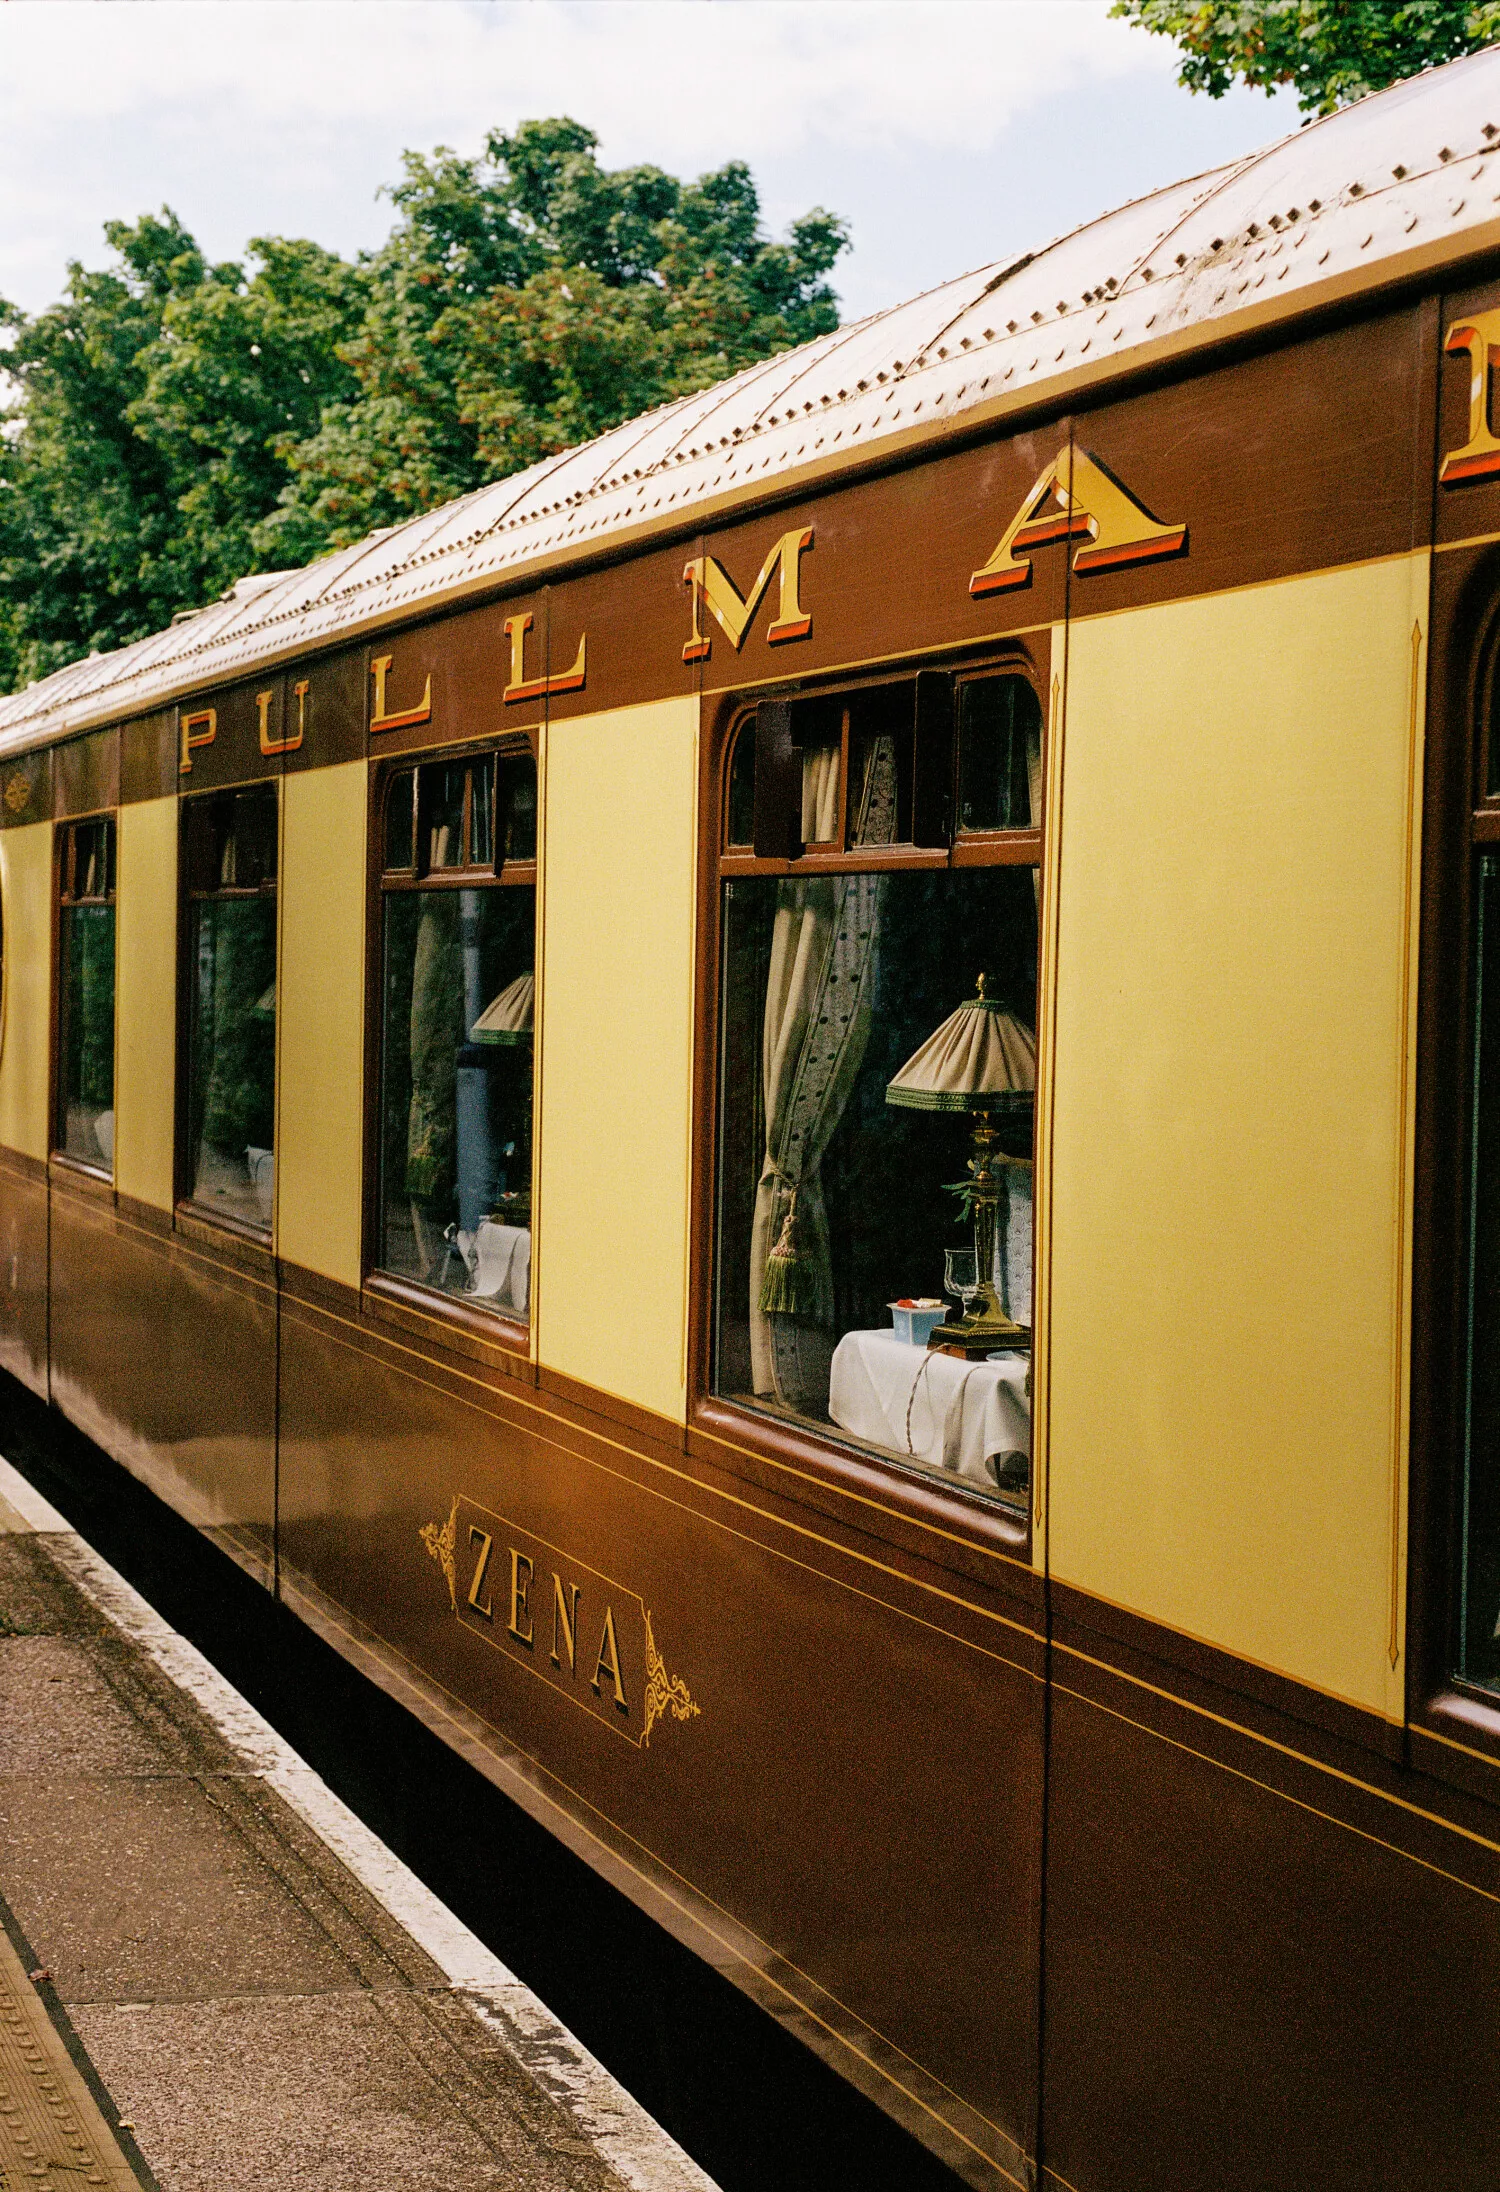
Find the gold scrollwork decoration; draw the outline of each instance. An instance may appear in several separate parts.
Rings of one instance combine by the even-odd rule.
[[[679,1676],[670,1676],[655,1643],[650,1610],[646,1610],[644,1619],[648,1680],[645,1694],[642,1745],[648,1746],[654,1724],[670,1710],[672,1717],[681,1722],[700,1714],[700,1707],[692,1698],[685,1681]]]
[[[422,1525],[418,1533],[430,1557],[441,1566],[447,1583],[453,1610],[457,1614],[455,1550],[458,1500],[455,1496],[445,1525],[440,1526],[433,1521]]]
[[[28,778],[22,773],[18,771],[11,776],[6,784],[4,795],[5,804],[13,815],[18,815],[29,803],[31,788]]]

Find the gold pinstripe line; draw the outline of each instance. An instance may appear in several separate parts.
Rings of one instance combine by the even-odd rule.
[[[1336,1826],[1356,1837],[1387,1851],[1467,1890],[1484,1900],[1500,1905],[1500,1894],[1482,1888],[1443,1867],[1375,1834],[1276,1787],[1272,1784],[1159,1731],[1062,1683],[1054,1683],[1062,1693],[1189,1756],[1193,1757],[1314,1817]],[[1482,1839],[1460,1828],[1451,1828],[1474,1842]],[[1350,1782],[1352,1777],[1336,1773],[1336,1778]],[[1417,1812],[1417,1807],[1402,1804],[1402,1808]],[[1434,1819],[1435,1815],[1418,1812],[1419,1816]],[[1450,1822],[1435,1820],[1438,1825],[1449,1826]],[[1400,1804],[1402,1800],[1391,1798],[1391,1802]]]
[[[1164,1700],[1281,1755],[1315,1772],[1329,1776],[1347,1786],[1463,1839],[1493,1854],[1500,1855],[1500,1843],[1409,1800],[1395,1795],[1345,1770],[1315,1759],[1307,1754],[1160,1687],[1128,1673],[1073,1647],[1054,1641],[1053,1650],[1087,1664]],[[1341,1825],[1346,1824],[1331,1814],[1317,1813]],[[1117,1714],[1123,1720],[1129,1720],[1129,1715]],[[1316,1807],[1304,1805],[1303,1808],[1316,1811]],[[1101,1705],[1099,1710],[1108,1711],[1112,1709]],[[1422,1859],[1412,1858],[1412,1862],[1423,1863]],[[1350,1827],[1351,1833],[1364,1831]],[[1179,1748],[1188,1749],[1192,1747],[1179,1744]],[[1068,1691],[1081,1697],[1084,1693]],[[1144,1727],[1145,1723],[1129,1722]],[[1289,1797],[1288,1802],[1300,1801]],[[1225,1766],[1226,1771],[1237,1770]],[[1085,1697],[1084,1702],[1095,1702]],[[1164,1741],[1174,1740],[1163,1736]],[[1247,1775],[1241,1778],[1254,1779]]]
[[[959,1635],[838,1577],[830,1576],[797,1557],[695,1507],[656,1486],[642,1485],[637,1478],[577,1450],[562,1439],[534,1429],[531,1434],[540,1442],[699,1521],[705,1525],[882,1608],[1029,1677],[1039,1680],[1033,1669],[1003,1653]],[[1005,1616],[978,1606],[934,1585],[918,1582],[900,1570],[861,1552],[851,1550],[796,1523],[787,1522],[739,1497],[703,1486],[686,1473],[654,1463],[673,1476],[731,1504],[872,1569],[906,1583],[1040,1644],[1041,1633]],[[455,1394],[399,1364],[391,1364],[391,1372],[436,1393],[453,1403],[498,1423],[506,1424],[507,1418],[465,1396]],[[644,1459],[622,1443],[588,1430],[583,1435],[633,1459]],[[366,1352],[333,1335],[319,1335],[330,1343],[357,1355]],[[580,1428],[539,1408],[533,1411],[564,1429],[576,1431]],[[288,1321],[313,1329],[294,1315]]]

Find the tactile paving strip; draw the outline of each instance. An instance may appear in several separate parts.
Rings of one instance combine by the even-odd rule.
[[[104,2192],[141,2192],[140,2180],[128,2164],[4,1932],[0,1930],[0,2192],[83,2192],[83,2188],[104,2188]]]

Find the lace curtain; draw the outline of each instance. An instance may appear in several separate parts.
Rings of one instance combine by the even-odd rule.
[[[755,1393],[800,1408],[827,1406],[829,1368],[835,1341],[831,1250],[821,1180],[821,1161],[844,1110],[865,1054],[876,982],[883,877],[855,875],[786,880],[778,888],[762,1037],[763,1098],[767,1137],[752,1226],[749,1280],[750,1338]],[[856,843],[889,844],[896,834],[895,761],[893,740],[881,736],[871,747],[857,809]],[[797,1231],[807,1308],[795,1317],[767,1313],[759,1307],[767,1255],[778,1237],[793,1193],[797,1195]],[[809,750],[803,758],[803,839],[810,844],[835,839],[838,830],[839,750],[833,746]]]

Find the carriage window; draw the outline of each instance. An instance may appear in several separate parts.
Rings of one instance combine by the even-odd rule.
[[[54,1146],[68,1156],[106,1171],[113,1170],[114,1127],[115,915],[115,825],[112,819],[100,818],[64,826],[59,847],[59,906],[57,1110]]]
[[[1039,814],[1041,731],[1040,707],[1034,689],[1027,680],[1015,675],[1000,675],[965,681],[959,694],[959,827],[965,831],[989,831],[1031,827]]]
[[[422,764],[390,778],[386,798],[387,867],[381,883],[383,939],[378,1258],[380,1269],[517,1319],[529,1310],[537,786],[534,758],[514,752]]]
[[[274,1160],[278,798],[274,782],[185,801],[183,819],[183,877],[186,905],[188,1028],[184,1161],[186,1194],[207,1214],[269,1232],[274,1206]]]
[[[999,834],[955,865],[951,846],[913,845],[913,816],[953,813],[959,726],[967,687],[944,678],[918,698],[911,679],[837,697],[837,739],[827,736],[828,703],[793,702],[757,725],[753,767],[779,752],[800,755],[804,848],[816,848],[816,868],[735,849],[747,805],[759,812],[771,793],[735,787],[749,723],[732,746],[721,870],[720,1045],[713,1376],[717,1395],[1022,1508],[1029,1497],[1032,1162],[1038,945],[1039,770],[1004,808],[991,796],[986,826]],[[1011,702],[1024,764],[1042,719],[1029,683],[1032,713]]]

